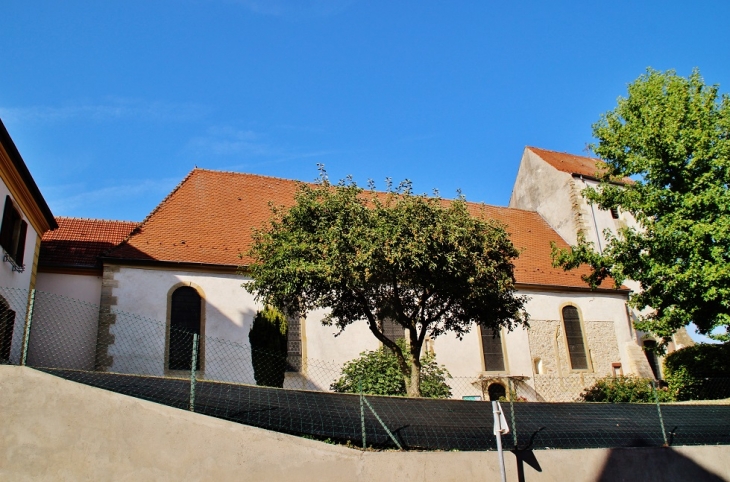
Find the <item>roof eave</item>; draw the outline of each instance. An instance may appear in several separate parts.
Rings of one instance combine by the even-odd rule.
[[[134,259],[103,256],[98,258],[102,264],[107,264],[131,266],[169,268],[202,270],[211,271],[232,272],[236,273],[245,272],[247,267],[238,265],[180,261],[148,259]]]
[[[0,142],[5,150],[19,176],[22,180],[50,229],[57,229],[58,225],[50,209],[42,195],[9,133],[0,119]]]
[[[516,282],[515,287],[519,290],[552,291],[567,292],[599,293],[606,294],[619,294],[627,296],[631,293],[632,290],[623,286],[620,288],[592,288],[588,286],[575,286],[551,284],[527,283]]]

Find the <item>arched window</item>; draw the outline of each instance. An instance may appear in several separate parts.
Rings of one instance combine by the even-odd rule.
[[[490,329],[479,327],[482,341],[482,351],[485,371],[496,372],[504,372],[505,368],[504,355],[501,336],[500,335],[500,329]]]
[[[562,313],[571,366],[572,370],[588,370],[588,365],[587,356],[580,317],[578,310],[575,306],[564,306]]]
[[[191,370],[194,334],[201,335],[201,323],[202,301],[200,296],[194,288],[188,286],[184,286],[175,290],[171,296],[169,346],[168,355],[168,370]],[[197,357],[196,370],[200,370],[201,360],[200,356],[202,340],[199,339]]]
[[[0,297],[0,361],[6,362],[9,361],[12,342],[15,319],[15,311],[11,310],[7,302],[4,298]]]

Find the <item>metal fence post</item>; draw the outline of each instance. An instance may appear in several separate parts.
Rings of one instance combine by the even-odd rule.
[[[24,366],[26,365],[30,334],[31,324],[32,320],[35,301],[36,289],[31,289],[30,294],[23,336],[23,342],[21,350],[21,354],[20,365]]]
[[[190,393],[189,410],[194,412],[195,404],[196,374],[196,367],[198,359],[198,334],[193,334],[193,345],[191,370],[190,379]]]
[[[656,384],[654,380],[651,381],[652,391],[653,391],[660,423],[661,428],[664,442],[664,446],[669,446],[666,432],[664,424],[663,417],[656,388]]]
[[[511,423],[513,438],[514,448],[517,449],[518,441],[515,418],[514,400],[517,396],[517,392],[516,388],[512,379],[508,379],[508,385],[510,392],[510,399],[509,397],[510,405],[510,412]]]
[[[364,399],[362,389],[362,382],[360,379],[359,383],[360,405],[361,428],[362,434],[362,446],[363,450],[367,448],[366,441],[366,432],[364,406]]]

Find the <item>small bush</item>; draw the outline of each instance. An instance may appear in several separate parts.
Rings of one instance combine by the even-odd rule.
[[[721,399],[730,397],[730,343],[720,344],[707,344],[701,343],[678,350],[666,356],[664,363],[665,379],[676,400],[698,400]]]
[[[286,369],[287,343],[287,322],[286,317],[280,310],[268,307],[256,314],[249,336],[252,352],[252,362],[256,384],[262,386],[283,387]]]
[[[359,358],[347,362],[343,367],[341,378],[330,386],[333,391],[343,393],[359,393],[361,383],[363,393],[376,395],[399,396],[406,396],[406,385],[395,354],[387,348],[383,347],[377,350],[362,352]],[[435,356],[428,353],[421,358],[422,367],[421,372],[421,393],[423,397],[432,398],[451,398],[451,390],[445,380],[452,377],[445,367],[436,363]],[[407,353],[406,346],[404,340],[398,340],[399,346]]]
[[[652,385],[652,380],[648,379],[630,376],[608,376],[598,380],[594,384],[594,385],[584,390],[579,400],[589,402],[620,403],[653,403],[656,401]],[[669,391],[665,388],[657,388],[656,394],[660,402],[672,401],[672,397]]]

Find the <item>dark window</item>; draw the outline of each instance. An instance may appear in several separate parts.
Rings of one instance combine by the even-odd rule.
[[[501,372],[505,371],[504,355],[503,351],[502,342],[499,329],[488,329],[480,327],[482,342],[482,346],[484,365],[486,371],[497,371]]]
[[[19,268],[23,266],[24,256],[24,250],[27,231],[27,223],[23,221],[19,212],[15,207],[10,196],[6,196],[2,222],[0,229],[0,245]]]
[[[619,219],[619,213],[618,208],[614,207],[610,209],[611,214],[613,219]]]
[[[644,352],[646,357],[648,361],[652,371],[655,379],[659,379],[659,366],[655,350],[657,346],[657,342],[653,340],[646,340],[643,342]]]
[[[193,354],[193,342],[195,334],[201,335],[201,311],[202,305],[201,298],[195,289],[191,287],[182,287],[173,291],[171,299],[171,308],[168,370],[191,370]],[[199,339],[197,357],[196,370],[200,369],[201,361],[200,357],[202,340]]]
[[[506,390],[505,386],[500,383],[492,383],[488,388],[489,401],[498,401],[506,399]]]
[[[287,371],[292,372],[296,372],[301,371],[303,354],[302,349],[301,324],[301,320],[299,316],[287,316]]]
[[[396,342],[401,339],[405,339],[405,330],[403,326],[399,324],[395,321],[389,318],[385,318],[382,322],[383,333],[385,337],[392,341]]]
[[[572,370],[583,370],[588,369],[586,349],[585,348],[580,317],[577,308],[573,306],[565,306],[562,312]]]
[[[15,312],[10,309],[6,301],[0,296],[0,362],[5,362],[9,361],[14,328],[15,320]]]

